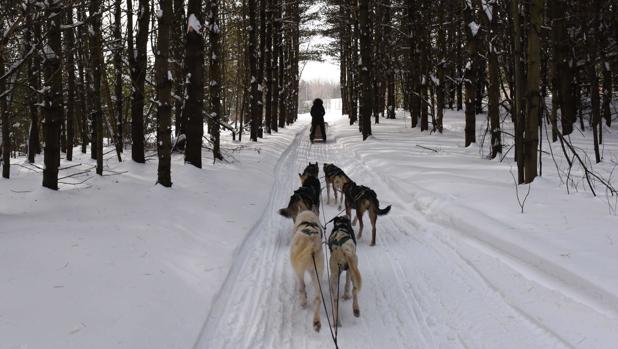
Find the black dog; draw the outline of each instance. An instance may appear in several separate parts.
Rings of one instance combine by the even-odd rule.
[[[391,208],[391,204],[385,208],[380,209],[376,193],[371,189],[365,186],[358,186],[355,182],[351,181],[343,185],[343,190],[345,194],[345,200],[346,214],[351,217],[351,209],[356,209],[356,218],[359,222],[359,228],[358,239],[362,237],[363,224],[362,217],[365,211],[369,211],[369,216],[372,226],[372,235],[371,246],[375,245],[377,216],[380,216],[388,214]]]

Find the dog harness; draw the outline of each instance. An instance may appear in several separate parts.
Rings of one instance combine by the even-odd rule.
[[[340,175],[345,175],[345,173],[341,169],[336,166],[331,164],[324,169],[325,173],[326,176],[329,177]]]
[[[343,229],[339,229],[332,232],[329,237],[328,244],[329,248],[331,252],[335,246],[340,247],[348,241],[350,240],[354,240],[351,235],[347,230]]]
[[[300,231],[309,236],[320,233],[320,238],[322,235],[322,228],[319,224],[311,222],[302,222],[298,225],[301,226],[305,226],[308,228],[304,228]],[[317,232],[313,229],[310,228],[317,228]]]

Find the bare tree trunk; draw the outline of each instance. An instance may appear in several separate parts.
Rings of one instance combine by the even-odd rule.
[[[88,43],[87,33],[84,26],[77,28],[78,41],[77,39],[78,51],[78,58],[77,63],[80,86],[80,100],[81,126],[80,130],[81,142],[81,153],[86,154],[89,141],[88,135],[89,127],[89,119],[90,101],[89,99],[91,94],[89,85],[90,77],[88,66]],[[85,21],[85,9],[82,7],[77,9],[77,17],[78,21]]]
[[[116,143],[117,152],[122,153],[123,149],[123,92],[122,69],[122,53],[124,45],[122,40],[121,21],[121,0],[115,0],[114,7],[114,30],[115,48],[113,62],[114,62],[115,76],[115,106],[116,136],[117,136]]]
[[[65,69],[67,73],[67,93],[66,116],[66,158],[68,161],[72,161],[73,148],[74,142],[74,115],[75,85],[75,79],[76,81],[74,66],[75,68],[73,46],[74,48],[74,42],[73,29],[64,29],[65,49]],[[66,24],[71,26],[73,22],[73,12],[72,8],[66,8]]]
[[[265,125],[267,133],[271,134],[272,130],[273,91],[272,86],[273,75],[272,64],[273,55],[272,44],[273,43],[272,36],[273,27],[272,14],[272,2],[275,0],[262,0],[266,9],[263,14],[267,17],[265,21],[265,29],[264,33],[265,37],[265,47],[264,54],[265,54],[262,66],[265,71],[264,87],[266,91],[264,100],[265,104]]]
[[[203,107],[203,73],[204,51],[204,40],[202,36],[202,32],[201,23],[203,23],[202,10],[202,0],[188,0],[188,27],[186,37],[185,57],[186,83],[187,98],[183,114],[183,121],[187,124],[184,128],[186,132],[186,140],[185,161],[199,168],[202,168],[202,157],[203,117],[202,111]]]
[[[90,0],[89,12],[92,29],[89,36],[93,80],[92,80],[94,88],[93,93],[93,113],[94,127],[96,131],[96,140],[94,140],[97,149],[96,156],[97,163],[96,170],[97,174],[102,175],[103,171],[103,132],[101,92],[101,78],[104,66],[102,51],[101,18],[101,13],[102,9],[100,0]]]
[[[271,27],[271,41],[272,53],[269,70],[270,72],[270,80],[268,89],[271,96],[271,125],[270,127],[272,131],[278,132],[278,125],[279,117],[278,119],[279,82],[278,62],[280,54],[280,47],[279,43],[280,33],[280,27],[277,22],[279,18],[279,12],[278,7],[280,3],[276,0],[270,0],[270,7],[269,20],[268,22]]]
[[[209,23],[210,55],[210,84],[209,84],[211,103],[211,113],[213,121],[213,129],[211,133],[211,138],[213,145],[213,158],[223,160],[220,150],[220,128],[219,124],[221,117],[221,90],[222,82],[220,57],[222,52],[220,40],[219,15],[219,0],[211,0],[210,12],[211,16]]]
[[[524,183],[524,124],[523,116],[521,112],[522,89],[523,83],[520,60],[521,54],[521,39],[519,13],[518,4],[518,0],[511,0],[511,15],[513,30],[512,34],[513,44],[513,56],[514,66],[513,71],[515,78],[515,82],[513,98],[513,102],[514,106],[513,111],[515,123],[515,154],[518,171],[518,183],[520,184]]]
[[[147,65],[147,46],[149,29],[150,9],[150,0],[139,0],[138,19],[138,28],[136,38],[136,47],[134,52],[128,54],[133,57],[133,64],[131,68],[131,73],[133,85],[132,104],[131,110],[132,118],[132,123],[131,127],[132,133],[132,160],[139,163],[145,163],[144,150],[144,89]]]
[[[537,150],[539,142],[538,138],[540,95],[539,89],[540,81],[540,43],[539,34],[542,26],[544,0],[532,0],[530,6],[530,24],[527,37],[528,37],[527,54],[528,61],[527,68],[527,97],[525,122],[524,149],[525,162],[524,167],[525,172],[524,183],[531,183],[537,175]]]
[[[468,61],[465,67],[465,146],[467,147],[471,144],[476,142],[476,86],[478,75],[476,72],[478,60],[477,45],[478,26],[475,21],[475,9],[471,1],[465,5],[464,16],[466,29]]]
[[[155,59],[155,70],[157,95],[158,123],[157,143],[158,159],[158,177],[157,182],[165,187],[172,187],[171,174],[171,113],[172,107],[171,92],[172,86],[171,73],[169,69],[170,35],[171,22],[173,17],[172,10],[172,0],[159,0],[161,10],[158,15],[158,35]]]
[[[258,35],[257,31],[258,25],[256,9],[256,1],[250,0],[248,1],[249,19],[249,42],[248,49],[250,57],[250,87],[250,120],[251,120],[250,137],[251,141],[257,141],[260,118],[259,113],[260,109],[258,104],[260,100],[259,85],[262,81],[258,81],[259,67],[259,54]]]
[[[182,113],[185,99],[184,88],[185,77],[183,71],[184,49],[185,45],[183,32],[187,29],[186,23],[185,6],[185,0],[173,0],[173,15],[174,19],[173,23],[171,47],[172,45],[171,55],[173,59],[174,89],[174,114],[175,136],[185,133],[182,117]]]
[[[60,2],[52,2],[48,8],[46,13],[47,21],[47,41],[44,52],[44,75],[45,87],[44,128],[45,138],[44,157],[43,186],[54,190],[58,190],[58,174],[60,150],[59,137],[60,128],[63,116],[62,93],[61,49],[61,35],[60,26],[62,22],[56,18],[61,18],[61,14],[62,10]]]
[[[370,70],[371,54],[371,49],[372,45],[371,38],[371,34],[369,31],[369,8],[368,0],[359,0],[359,11],[360,47],[361,61],[359,62],[360,78],[360,90],[361,94],[360,101],[360,122],[362,130],[363,140],[366,140],[371,134],[371,115],[372,107],[371,103],[372,95],[372,88],[370,78],[371,74]]]
[[[39,95],[36,91],[29,94],[28,106],[31,119],[28,142],[28,160],[31,164],[35,162],[35,155],[40,153],[41,149],[39,137],[39,106],[38,108]],[[39,55],[36,54],[28,59],[28,83],[30,87],[37,91],[40,90],[40,84],[39,73],[41,64]],[[26,17],[27,25],[26,23],[27,29],[25,33],[25,41],[29,47],[28,49],[34,49],[36,42],[32,34],[40,30],[33,22],[32,14],[28,13]]]
[[[10,135],[8,111],[8,106],[6,102],[8,98],[6,95],[0,98],[0,114],[2,118],[2,176],[8,179],[10,176]],[[5,65],[4,61],[5,53],[5,48],[3,43],[0,43],[0,76],[5,75]],[[5,80],[0,80],[0,93],[4,92],[6,88],[5,84]],[[4,33],[4,22],[0,20],[0,33]]]

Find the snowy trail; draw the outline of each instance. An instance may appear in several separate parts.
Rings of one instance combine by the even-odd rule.
[[[195,344],[196,348],[325,348],[333,346],[327,326],[326,316],[322,310],[322,331],[316,334],[312,329],[310,309],[301,309],[297,297],[296,286],[289,260],[289,245],[291,238],[291,222],[276,214],[277,209],[286,205],[290,194],[299,184],[298,173],[311,161],[319,161],[321,177],[323,162],[332,162],[343,168],[351,177],[375,190],[382,203],[393,203],[391,214],[378,218],[377,247],[367,245],[370,234],[367,225],[358,246],[359,265],[363,280],[363,288],[359,296],[361,317],[357,319],[352,316],[350,301],[341,301],[340,312],[343,326],[339,330],[339,348],[557,348],[570,347],[563,340],[506,303],[500,294],[465,260],[451,247],[438,238],[450,228],[430,222],[414,203],[406,203],[397,190],[352,154],[334,137],[329,137],[329,143],[310,144],[306,127],[281,157],[275,169],[275,184],[263,216],[254,227],[238,251],[234,266],[213,304],[212,309]],[[333,204],[322,208],[327,220],[339,211]],[[344,124],[336,123],[333,128]]]

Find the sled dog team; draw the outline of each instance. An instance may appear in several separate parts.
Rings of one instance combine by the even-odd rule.
[[[357,240],[352,226],[358,220],[359,224],[358,239],[362,238],[364,212],[368,212],[372,228],[371,246],[375,246],[377,216],[386,215],[392,206],[380,209],[376,193],[368,187],[356,184],[339,168],[333,164],[324,163],[323,168],[327,192],[327,204],[330,204],[330,191],[332,187],[335,205],[338,201],[338,191],[341,195],[338,209],[344,201],[346,215],[333,218],[333,228],[326,241],[330,251],[329,267],[330,273],[329,287],[334,299],[333,310],[334,326],[340,326],[338,314],[338,296],[339,275],[346,270],[346,277],[343,295],[344,300],[350,299],[350,282],[352,282],[352,306],[354,316],[359,317],[358,294],[361,288],[361,279],[356,252]],[[301,305],[303,309],[307,304],[307,296],[304,278],[305,272],[309,273],[314,287],[313,310],[313,327],[316,332],[321,329],[320,314],[321,304],[319,278],[324,269],[324,254],[322,246],[324,231],[319,218],[321,187],[319,179],[319,167],[317,162],[307,166],[302,174],[299,174],[301,185],[291,196],[288,206],[279,210],[280,215],[292,219],[294,223],[292,242],[290,248],[291,263],[298,279]],[[352,208],[357,213],[353,223],[350,219]]]

